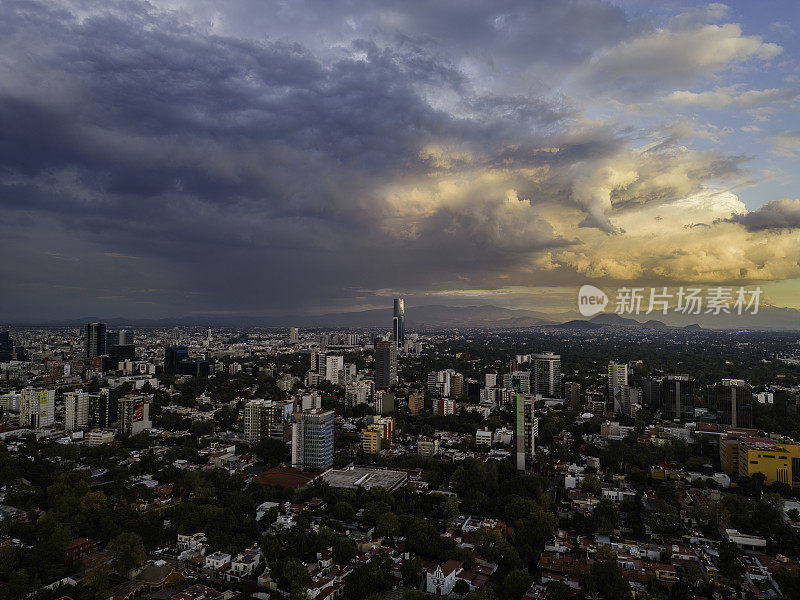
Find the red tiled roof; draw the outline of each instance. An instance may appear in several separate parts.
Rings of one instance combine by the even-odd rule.
[[[456,570],[462,568],[462,563],[454,559],[450,559],[441,565],[441,569],[444,576],[447,577],[451,573]],[[436,567],[432,567],[431,571],[435,571]]]
[[[255,481],[263,485],[268,485],[297,488],[303,487],[312,481],[322,473],[320,472],[305,472],[286,466],[277,466],[262,473],[254,478]]]

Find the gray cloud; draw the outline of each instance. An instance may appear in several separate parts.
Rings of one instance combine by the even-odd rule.
[[[733,215],[728,222],[740,223],[749,231],[783,230],[790,229],[800,229],[800,199],[791,199],[788,198],[769,202],[757,210],[742,214]]]
[[[347,305],[355,290],[410,289],[489,288],[530,282],[548,252],[580,244],[558,226],[556,208],[579,213],[575,221],[613,234],[613,211],[694,192],[707,180],[736,176],[743,158],[684,149],[676,137],[651,153],[632,150],[637,130],[588,120],[560,83],[571,75],[591,87],[582,70],[594,55],[652,34],[652,26],[609,4],[579,0],[563,2],[432,3],[234,2],[224,5],[208,2],[46,2],[10,0],[0,6],[0,205],[3,209],[0,238],[8,256],[0,271],[8,315],[62,309],[77,317],[90,309],[146,311],[149,316],[207,310],[298,309]],[[556,265],[549,265],[559,282],[569,277]]]

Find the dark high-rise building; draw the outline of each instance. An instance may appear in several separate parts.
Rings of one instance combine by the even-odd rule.
[[[210,371],[210,365],[208,361],[198,357],[186,357],[179,361],[177,368],[177,374],[184,375],[191,375],[197,377],[205,377],[209,375]]]
[[[517,392],[515,395],[516,399],[515,445],[516,449],[515,461],[517,470],[525,470],[531,467],[535,454],[536,440],[536,436],[538,432],[537,420],[534,414],[534,396]]]
[[[0,362],[12,361],[13,344],[12,340],[8,331],[0,331]]]
[[[89,395],[88,410],[88,423],[89,427],[110,428],[117,420],[117,416],[118,400],[116,390],[111,388],[103,388],[96,394]]]
[[[789,413],[789,390],[781,387],[772,387],[773,399],[773,408],[775,416],[781,418],[785,418]]]
[[[106,354],[106,325],[103,323],[86,323],[85,330],[86,358],[91,359]]]
[[[751,385],[742,380],[725,379],[708,387],[709,408],[716,411],[718,424],[748,428],[752,427],[753,394]]]
[[[662,418],[671,420],[673,419],[688,420],[694,419],[695,414],[694,407],[694,385],[695,381],[692,376],[680,374],[682,375],[669,375],[662,380],[660,392],[661,402]]]
[[[404,318],[404,299],[400,298],[394,298],[393,321],[393,331],[392,338],[396,343],[398,347],[403,347],[405,339]]]
[[[644,408],[653,409],[658,409],[661,405],[661,378],[650,378],[642,378],[642,400]]]
[[[165,348],[164,369],[164,373],[168,375],[175,375],[179,373],[179,363],[188,357],[188,348],[185,346],[169,346]]]
[[[134,345],[134,340],[133,331],[129,329],[118,330],[120,331],[106,332],[106,341],[107,347],[114,345]]]
[[[107,351],[112,364],[112,368],[117,368],[118,363],[125,360],[135,360],[135,346],[132,344],[119,345],[121,344],[113,344],[108,346]]]
[[[566,382],[564,385],[564,395],[565,405],[575,411],[580,405],[580,385],[575,382]]]
[[[535,354],[531,355],[531,360],[533,368],[534,384],[532,392],[547,398],[562,398],[561,367],[560,356],[550,352],[546,352],[542,354]]]
[[[397,361],[396,344],[392,341],[377,341],[375,344],[375,361],[374,376],[376,388],[387,388],[397,382]]]

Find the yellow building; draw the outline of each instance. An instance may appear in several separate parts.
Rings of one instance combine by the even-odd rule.
[[[381,428],[373,426],[371,426],[361,431],[361,441],[363,450],[368,453],[377,453],[380,451],[381,443]]]
[[[738,475],[738,457],[739,439],[733,439],[728,438],[719,440],[719,453],[722,471],[730,475]]]
[[[416,392],[409,395],[408,402],[409,410],[412,415],[416,415],[424,411],[424,392]]]
[[[764,475],[768,484],[778,481],[796,487],[800,487],[800,444],[792,441],[740,440],[733,439],[720,440],[720,458],[723,470],[729,474],[749,477],[761,472]]]

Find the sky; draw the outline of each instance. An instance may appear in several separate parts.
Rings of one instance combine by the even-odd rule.
[[[578,286],[761,285],[769,303],[800,308],[800,2],[784,0],[700,3],[658,1],[424,0],[159,0],[47,1],[5,0],[0,8],[0,321],[102,317],[316,314],[388,306],[397,294],[413,304],[487,304],[552,312],[571,310]]]

